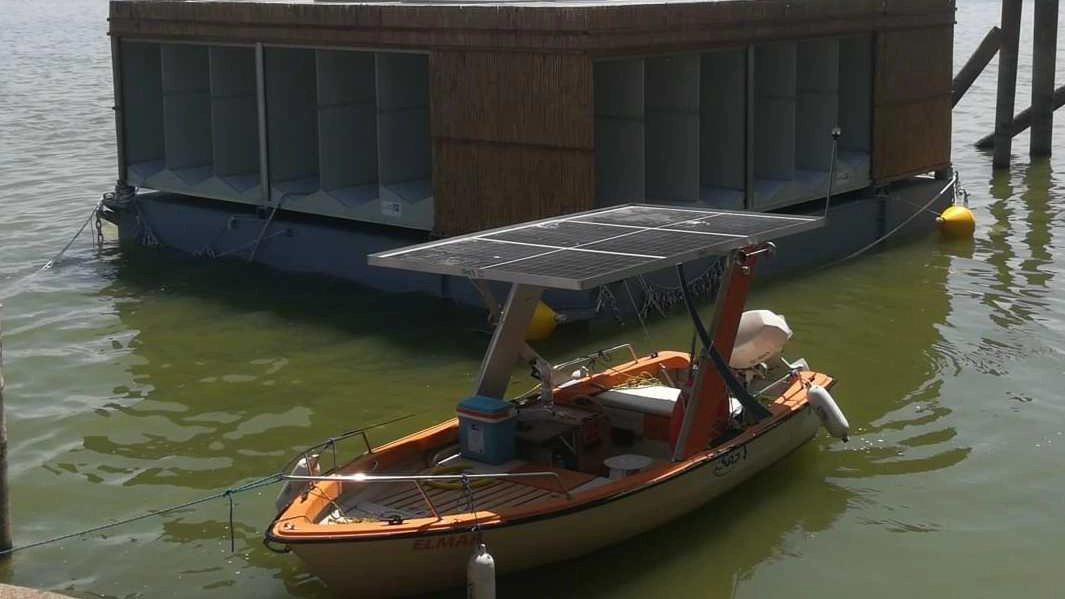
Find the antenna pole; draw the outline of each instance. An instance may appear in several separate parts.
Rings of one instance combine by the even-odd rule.
[[[829,208],[831,200],[833,188],[837,158],[838,142],[841,135],[841,127],[835,126],[831,133],[833,139],[830,164],[824,213],[823,217],[827,218]]]

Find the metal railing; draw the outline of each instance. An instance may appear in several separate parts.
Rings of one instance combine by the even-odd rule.
[[[640,360],[636,352],[634,346],[630,343],[625,343],[613,347],[602,349],[592,353],[581,356],[553,366],[552,369],[557,372],[583,363],[587,365],[593,364],[600,360],[604,360],[613,353],[624,349],[628,350],[634,362]]]
[[[416,487],[434,517],[438,520],[443,519],[435,505],[422,486],[423,482],[461,482],[466,493],[473,494],[466,486],[470,481],[499,479],[545,477],[553,478],[558,486],[560,493],[565,496],[568,501],[573,497],[563,484],[560,476],[555,472],[539,472],[504,473],[468,474],[391,475],[379,475],[360,473],[348,475],[286,475],[282,477],[286,480],[309,482],[334,482],[364,484],[380,484],[410,482]]]
[[[293,457],[281,468],[280,472],[290,472],[300,459],[308,460],[315,452],[328,450],[332,457],[332,466],[325,472],[334,472],[341,466],[337,451],[338,443],[354,438],[360,438],[365,448],[365,452],[355,457],[357,459],[374,453],[373,448],[368,438],[367,432],[379,428],[413,418],[415,414],[407,414],[386,421],[348,431],[328,438],[323,442],[305,448]]]

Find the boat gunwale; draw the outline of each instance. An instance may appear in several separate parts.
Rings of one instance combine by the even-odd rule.
[[[365,525],[307,524],[309,512],[314,511],[317,504],[298,506],[294,503],[277,515],[266,530],[265,537],[268,542],[287,544],[343,543],[370,542],[437,536],[467,532],[475,525],[482,530],[494,530],[567,515],[607,504],[676,480],[682,475],[694,472],[747,445],[810,407],[805,395],[804,382],[815,382],[828,389],[837,382],[832,376],[814,371],[805,371],[771,405],[775,415],[765,422],[754,425],[721,446],[706,450],[680,462],[670,462],[631,477],[601,487],[602,491],[579,500],[561,499],[516,510],[464,512],[438,518],[430,516],[408,520],[404,525],[391,525],[386,529],[366,530]],[[374,453],[380,453],[442,432],[459,424],[456,417],[408,435],[375,449]],[[302,520],[303,530],[284,530],[282,526],[294,520]],[[677,352],[662,352],[655,357],[672,357],[663,354],[688,355]],[[627,363],[636,366],[646,358]],[[627,486],[610,489],[625,481]],[[328,501],[323,497],[317,497],[315,501]],[[314,488],[325,486],[319,482]],[[299,513],[289,514],[296,509]]]

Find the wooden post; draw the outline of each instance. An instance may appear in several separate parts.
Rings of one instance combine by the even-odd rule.
[[[1033,65],[1032,86],[1032,128],[1030,142],[1030,155],[1034,157],[1048,156],[1052,153],[1053,99],[1055,80],[1059,0],[1035,0],[1034,13]]]
[[[1015,116],[1011,124],[1010,131],[1011,136],[1015,136],[1032,126],[1033,109],[1030,107]],[[1052,97],[1052,110],[1056,110],[1065,106],[1065,85],[1054,90]],[[988,149],[994,146],[995,138],[995,134],[993,133],[982,138],[976,142],[975,147],[982,149]]]
[[[952,85],[952,94],[953,106],[957,105],[974,82],[998,51],[1002,40],[1002,30],[998,27],[993,27],[986,36],[967,62],[954,78]]]
[[[9,497],[7,482],[7,434],[5,408],[3,397],[4,384],[3,367],[2,320],[2,305],[0,305],[0,551],[6,551],[13,546],[12,540]],[[4,554],[5,558],[11,554]]]
[[[998,86],[993,161],[993,168],[1006,168],[1010,166],[1012,146],[1011,126],[1014,112],[1017,74],[1020,30],[1023,0],[1002,0],[1002,27],[1003,38],[999,56]]]

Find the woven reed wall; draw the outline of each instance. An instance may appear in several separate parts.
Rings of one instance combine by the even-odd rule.
[[[601,55],[659,53],[757,41],[835,36],[954,23],[953,0],[806,0],[712,1],[680,3],[602,1],[575,5],[531,5],[476,3],[458,8],[452,5],[417,5],[296,1],[290,2],[143,0],[118,0],[110,3],[110,31],[113,36],[136,38],[375,48],[519,50],[533,52],[586,52]]]
[[[591,60],[586,56],[566,55],[438,51],[430,56],[431,112],[434,157],[433,180],[437,233],[450,235],[593,208],[594,202],[594,131]]]
[[[902,31],[882,32],[877,36],[876,71],[874,87],[873,178],[879,184],[947,167],[951,157],[951,101],[953,26]]]

